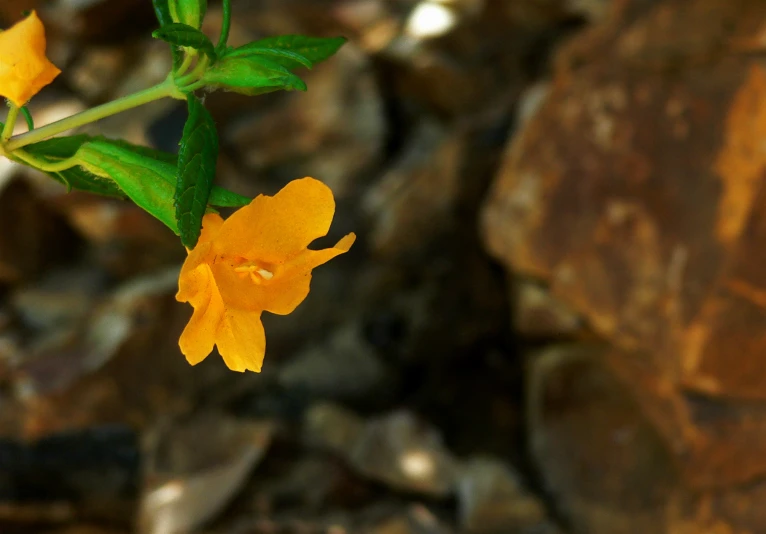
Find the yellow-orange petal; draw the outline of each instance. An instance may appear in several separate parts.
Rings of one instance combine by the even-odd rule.
[[[278,264],[303,250],[314,240],[327,234],[335,211],[335,202],[331,191],[324,183],[308,177],[290,182],[274,196],[259,195],[248,205],[239,209],[224,222],[215,243],[216,250],[244,258],[257,258],[262,261]]]
[[[212,213],[204,215],[203,219],[201,235],[197,244],[193,250],[189,251],[188,255],[181,269],[179,276],[179,290],[175,298],[180,302],[189,302],[193,299],[200,289],[207,281],[204,276],[196,271],[201,264],[205,263],[209,263],[209,255],[211,248],[211,241],[215,238],[223,223],[223,219],[217,214]],[[209,269],[205,272],[209,273]]]
[[[281,315],[290,314],[309,294],[312,269],[349,250],[357,237],[352,233],[343,238],[332,248],[317,251],[305,249],[282,266],[282,270],[270,280],[261,284],[254,284],[250,278],[238,275],[230,265],[225,263],[216,263],[211,268],[215,282],[227,307],[248,310],[262,310]]]
[[[34,10],[28,17],[16,24],[6,31],[0,33],[0,94],[13,102],[16,106],[22,106],[33,96],[52,81],[61,71],[45,57],[46,41],[44,27]]]
[[[179,339],[179,347],[191,365],[195,365],[205,359],[211,352],[216,340],[220,326],[224,318],[225,310],[220,294],[214,284],[209,268],[205,265],[201,265],[195,270],[196,280],[200,285],[199,290],[191,301],[195,311]]]
[[[240,372],[248,371],[260,372],[264,358],[266,345],[265,333],[260,317],[262,312],[238,310],[227,308],[216,335],[216,343],[219,352],[228,368]]]

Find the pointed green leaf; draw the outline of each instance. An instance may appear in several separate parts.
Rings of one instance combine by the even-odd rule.
[[[97,142],[96,147],[111,146],[111,155],[129,161],[131,165],[138,165],[151,168],[154,172],[153,176],[158,177],[166,183],[165,189],[169,195],[166,202],[168,209],[172,208],[172,194],[175,190],[177,167],[177,156],[173,154],[126,142],[127,141],[110,139],[100,136],[94,137],[82,134],[78,135],[53,138],[26,146],[24,150],[36,157],[52,163],[66,159],[74,155],[82,145],[88,142]],[[103,172],[94,174],[83,167],[78,166],[56,173],[45,173],[70,188],[104,196],[123,198],[128,196],[111,177]],[[213,186],[208,205],[224,207],[239,207],[249,204],[252,199],[232,192],[217,186]]]
[[[325,38],[321,38],[298,35],[285,35],[283,36],[276,36],[263,39],[245,45],[234,50],[235,54],[246,53],[250,50],[255,50],[268,49],[292,52],[301,56],[309,61],[313,65],[325,60],[334,55],[347,40],[345,37]],[[293,68],[291,65],[287,68]]]
[[[282,66],[264,57],[236,57],[224,56],[215,64],[207,70],[202,80],[208,86],[218,87],[249,95],[254,95],[281,89],[306,91],[306,85],[301,79]]]
[[[249,204],[253,199],[230,191],[214,185],[207,203],[211,206],[222,207],[241,207]]]
[[[183,23],[198,29],[201,27],[203,19],[207,9],[207,0],[169,0],[172,2],[171,9],[176,13],[178,18],[177,22]]]
[[[79,135],[56,137],[28,145],[23,149],[29,153],[36,156],[43,156],[53,160],[69,158],[75,154],[82,144],[92,138],[84,133]]]
[[[69,188],[110,197],[125,198],[125,194],[113,180],[92,174],[80,167],[73,167],[66,170],[53,173],[47,171],[46,174]],[[86,135],[70,136],[53,138],[26,146],[24,150],[38,158],[51,163],[66,159],[74,155],[83,143],[91,138]]]
[[[156,150],[143,146],[132,144],[122,140],[112,140],[99,136],[93,139],[101,140],[131,151],[135,154],[164,163],[175,168],[178,166],[178,155]],[[248,204],[253,200],[249,197],[243,196],[220,187],[213,185],[208,202],[209,205],[223,207],[240,207]],[[172,177],[168,172],[161,172],[160,175],[175,187],[177,180],[174,173]]]
[[[176,209],[175,215],[182,243],[190,249],[196,245],[201,231],[202,218],[205,212],[215,176],[218,153],[218,139],[216,127],[212,117],[198,98],[190,94],[187,99],[189,115],[184,128],[179,151],[177,180],[174,197]]]
[[[169,7],[168,0],[152,0],[154,10],[158,21],[161,27],[169,25],[173,23]]]
[[[86,170],[95,175],[114,180],[128,197],[139,206],[154,216],[178,234],[172,202],[173,188],[171,181],[175,170],[171,165],[144,157],[118,145],[98,140],[85,142],[77,152],[76,156]]]
[[[217,59],[213,44],[207,36],[195,28],[186,24],[178,23],[174,23],[163,26],[159,29],[154,31],[152,37],[165,41],[172,45],[180,47],[186,47],[201,51],[207,55],[213,60]]]
[[[293,69],[301,67],[311,68],[314,64],[307,58],[298,53],[284,49],[256,47],[245,45],[245,46],[229,50],[226,54],[227,57],[247,57],[260,55],[263,56],[270,56],[272,61],[287,69]]]

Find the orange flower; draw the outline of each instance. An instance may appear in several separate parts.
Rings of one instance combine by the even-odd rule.
[[[312,269],[349,250],[355,239],[353,232],[347,235],[332,248],[317,251],[306,248],[312,241],[327,234],[335,211],[334,199],[329,187],[312,178],[303,178],[289,183],[273,197],[260,195],[225,221],[217,214],[205,214],[199,242],[189,254],[180,273],[177,301],[190,303],[194,308],[194,313],[181,336],[179,345],[190,364],[194,365],[205,359],[215,344],[229,369],[237,371],[260,371],[265,351],[265,335],[261,319],[262,311],[283,315],[291,313],[308,295]]]
[[[30,15],[6,31],[0,32],[0,95],[6,97],[18,106],[22,106],[45,86],[52,82],[61,71],[50,62],[45,55],[46,41],[43,24],[33,10]]]

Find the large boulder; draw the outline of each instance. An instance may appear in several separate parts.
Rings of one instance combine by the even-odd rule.
[[[617,348],[597,357],[601,368],[623,384],[674,460],[685,489],[703,491],[739,487],[766,475],[766,212],[766,64],[759,53],[766,45],[759,32],[766,17],[766,3],[746,0],[627,0],[615,3],[609,17],[572,41],[559,55],[545,100],[513,139],[483,212],[483,233],[488,249],[510,269],[548,281],[552,296],[581,313],[593,329]],[[587,443],[587,427],[574,425],[570,439]],[[544,476],[548,474],[544,455],[540,460]],[[765,530],[766,523],[747,527]]]

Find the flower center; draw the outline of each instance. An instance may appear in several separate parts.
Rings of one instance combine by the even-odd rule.
[[[234,268],[234,271],[242,275],[249,275],[253,282],[259,284],[265,281],[271,280],[275,274],[270,270],[266,269],[264,265],[257,262],[250,261],[246,261]]]

